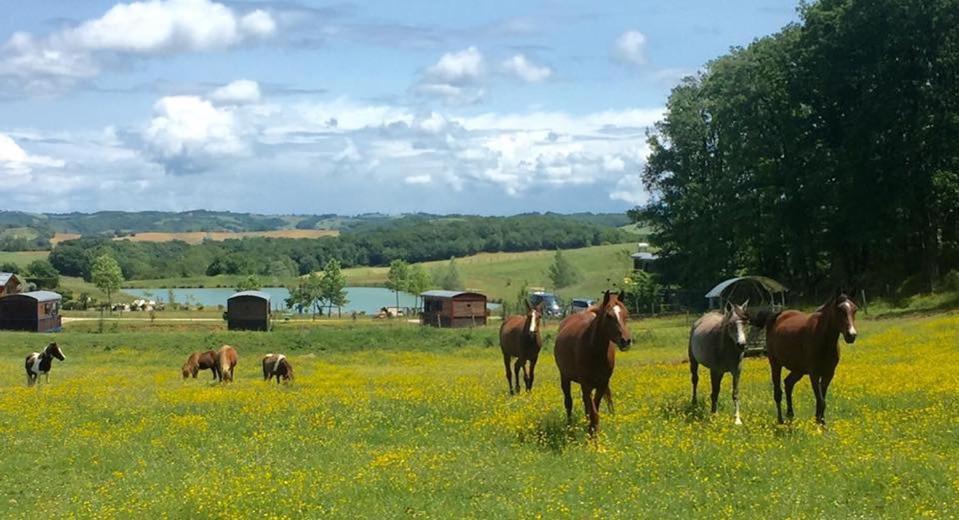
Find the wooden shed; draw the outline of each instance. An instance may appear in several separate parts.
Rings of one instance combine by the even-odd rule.
[[[61,294],[49,291],[35,291],[8,295],[0,297],[0,329],[7,330],[18,330],[42,332],[54,332],[61,330],[61,318],[60,314],[61,300]]]
[[[0,272],[0,296],[17,293],[21,284],[19,279],[16,274],[4,272]]]
[[[226,316],[229,330],[256,330],[265,331],[269,330],[271,303],[269,294],[261,291],[243,291],[234,294],[228,298]]]
[[[422,324],[439,327],[467,327],[487,324],[487,299],[485,295],[474,292],[434,290],[422,293],[423,303]]]

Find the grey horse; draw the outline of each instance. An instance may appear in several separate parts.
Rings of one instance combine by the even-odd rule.
[[[699,379],[698,368],[700,363],[710,369],[711,387],[711,412],[716,413],[721,381],[726,372],[732,373],[733,381],[732,395],[735,406],[735,424],[741,425],[739,402],[739,384],[746,343],[746,329],[749,321],[746,309],[747,301],[742,307],[728,302],[724,312],[714,311],[705,314],[694,323],[690,331],[688,352],[692,386],[692,401],[696,401],[697,384]]]

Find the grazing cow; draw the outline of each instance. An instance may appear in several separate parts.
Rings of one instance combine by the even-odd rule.
[[[278,385],[282,377],[284,382],[290,382],[294,379],[292,366],[285,355],[271,353],[263,356],[262,363],[263,375],[265,381],[275,377]]]
[[[65,360],[65,356],[56,342],[52,342],[41,352],[34,352],[28,355],[25,360],[25,366],[27,382],[27,386],[33,386],[38,380],[39,375],[45,375],[45,382],[49,382],[49,372],[52,366],[52,359],[56,358],[62,361]]]
[[[182,375],[184,380],[190,377],[196,379],[199,371],[210,369],[215,381],[217,378],[217,363],[216,352],[212,350],[201,352],[192,352],[182,367]]]
[[[232,347],[228,345],[222,345],[216,352],[216,356],[217,376],[220,382],[234,382],[234,370],[238,360],[238,356],[236,350]]]

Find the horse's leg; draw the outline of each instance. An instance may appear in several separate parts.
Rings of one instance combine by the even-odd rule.
[[[781,406],[782,397],[781,378],[782,366],[775,362],[770,358],[771,377],[773,386],[774,399],[776,404],[777,409],[778,423],[782,424],[784,423]]]
[[[523,367],[523,360],[521,357],[517,357],[513,367],[514,371],[515,381],[515,387],[517,395],[520,391],[520,373],[521,367],[525,372],[525,367]]]
[[[567,424],[571,423],[572,400],[571,393],[571,381],[566,378],[561,378],[561,386],[564,396],[564,407],[566,412],[567,418]]]
[[[589,425],[588,429],[590,436],[595,435],[599,425],[599,419],[598,412],[591,396],[593,389],[585,385],[581,385],[583,402],[589,418]]]
[[[531,391],[533,386],[534,378],[535,367],[537,360],[532,358],[529,362],[529,377],[526,383],[527,385],[527,391]]]
[[[605,396],[608,389],[608,383],[606,387],[601,387],[597,388],[593,397],[593,408],[598,412],[601,408],[602,401]]]
[[[802,380],[803,374],[793,371],[787,375],[784,381],[787,409],[786,414],[787,418],[791,419],[794,417],[793,396],[793,391],[795,384]]]
[[[825,405],[824,396],[822,390],[822,375],[811,373],[809,374],[816,401],[816,422],[822,425],[825,425],[824,416]]]
[[[711,390],[711,413],[716,413],[718,408],[718,397],[720,392],[721,382],[724,375],[724,371],[713,369],[710,370]]]
[[[529,380],[529,375],[527,365],[527,360],[523,359],[521,363],[522,370],[523,374],[523,380],[527,391],[531,390],[530,389]],[[519,391],[519,389],[516,390]]]
[[[822,408],[821,420],[821,424],[825,425],[825,417],[826,399],[828,388],[830,384],[833,377],[833,373],[828,375],[823,375],[821,381],[821,392],[823,401]]]
[[[699,380],[698,370],[699,364],[697,360],[690,353],[689,360],[692,388],[692,403],[695,404],[697,396],[697,388]]]
[[[735,425],[741,425],[742,423],[740,413],[739,390],[739,386],[741,373],[740,369],[737,369],[732,372],[733,383],[732,381],[732,397],[735,409]]]
[[[504,352],[503,356],[503,360],[505,368],[505,372],[510,394],[513,395],[512,377],[510,365],[510,356]]]

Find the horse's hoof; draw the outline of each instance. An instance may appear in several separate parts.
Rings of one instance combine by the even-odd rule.
[[[735,420],[735,425],[737,425],[738,426],[743,424],[742,420],[738,417]]]

